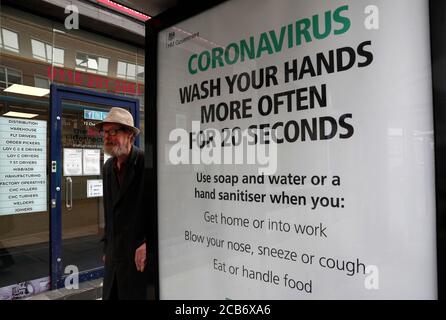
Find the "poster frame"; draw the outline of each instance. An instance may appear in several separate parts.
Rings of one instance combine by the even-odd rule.
[[[145,171],[145,176],[148,187],[148,194],[150,206],[150,226],[152,236],[149,247],[149,262],[153,275],[153,283],[155,290],[155,299],[159,301],[159,257],[158,224],[157,163],[158,150],[157,139],[158,126],[157,119],[158,115],[157,94],[158,40],[158,33],[176,24],[205,12],[220,4],[230,0],[208,0],[189,3],[181,1],[175,6],[148,20],[146,26],[145,83],[145,107],[145,152],[146,156]],[[446,64],[441,68],[436,68],[436,64],[441,60],[446,61],[446,45],[442,39],[446,38],[446,23],[443,18],[446,14],[446,3],[441,1],[428,0],[429,4],[433,97],[434,137],[435,168],[436,218],[437,287],[439,300],[446,300],[446,185],[443,188],[441,182],[446,180],[446,112],[441,111],[441,107],[446,104]],[[441,89],[442,84],[445,90]]]

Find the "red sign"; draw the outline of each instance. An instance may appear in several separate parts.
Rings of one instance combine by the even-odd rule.
[[[108,78],[104,76],[78,71],[67,70],[62,68],[48,66],[48,78],[52,81],[96,89],[103,89],[113,93],[122,93],[134,95],[142,95],[144,91],[144,84],[137,84],[133,82],[117,79]]]

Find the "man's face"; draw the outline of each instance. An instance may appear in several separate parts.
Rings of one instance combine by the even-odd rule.
[[[130,150],[132,142],[131,139],[133,134],[127,131],[121,126],[117,124],[105,123],[103,126],[104,148],[104,152],[114,157],[117,157],[128,154]],[[115,135],[112,134],[115,133]]]

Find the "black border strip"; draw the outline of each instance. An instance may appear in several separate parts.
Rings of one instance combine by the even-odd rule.
[[[432,70],[435,155],[436,227],[437,253],[437,271],[438,299],[442,300],[446,299],[445,275],[446,265],[445,261],[446,237],[446,223],[445,219],[446,203],[446,165],[441,166],[446,162],[446,42],[446,1],[429,0],[430,29]],[[228,0],[209,0],[185,4],[183,2],[146,22],[146,48],[145,63],[146,67],[145,122],[145,140],[146,168],[145,173],[149,187],[149,199],[151,215],[151,229],[152,235],[150,248],[154,254],[152,263],[155,274],[155,299],[159,300],[158,214],[157,175],[157,95],[157,51],[158,33],[162,30],[205,11]]]
[[[446,203],[446,115],[445,107],[446,105],[446,44],[444,40],[446,37],[446,1],[429,0],[430,29],[431,51],[432,73],[433,103],[434,129],[435,163],[435,185],[436,207],[436,229],[437,251],[437,273],[438,299],[442,300],[446,300],[446,288],[445,284],[446,276],[445,272],[446,268],[445,258],[446,242],[446,223],[445,219]]]

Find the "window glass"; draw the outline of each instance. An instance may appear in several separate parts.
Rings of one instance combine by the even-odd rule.
[[[127,78],[131,79],[135,79],[136,73],[136,68],[135,64],[128,63],[127,66]]]
[[[47,44],[45,44],[46,50],[46,58],[48,62],[52,62],[52,46],[51,46]]]
[[[8,68],[7,73],[7,80],[8,84],[21,84],[22,82],[22,75],[19,71],[11,69]]]
[[[35,76],[35,86],[39,88],[49,89],[50,87],[49,83],[49,79],[47,78],[42,77],[38,76]]]
[[[22,73],[19,71],[14,69],[2,67],[0,67],[0,89],[4,89],[8,87],[12,84],[22,84]]]
[[[120,77],[125,78],[126,76],[126,63],[121,61],[118,61],[117,68],[117,76]]]
[[[97,58],[89,56],[88,55],[87,62],[87,67],[90,69],[97,70],[98,68],[98,63]]]
[[[108,63],[109,59],[89,54],[81,53],[77,53],[76,56],[76,69],[79,70],[106,75],[108,74]]]
[[[54,64],[60,65],[63,66],[64,64],[64,49],[54,48]]]
[[[6,82],[6,78],[5,69],[4,67],[0,67],[0,82]]]
[[[0,67],[0,90],[5,89],[7,87],[6,82],[6,76],[5,69],[4,67]]]
[[[33,39],[31,39],[32,52],[33,58],[46,61],[52,64],[53,62],[53,49],[55,55],[54,60],[54,64],[62,66],[64,65],[64,50],[59,48],[54,48],[49,44]]]
[[[144,67],[139,65],[137,67],[137,75],[138,81],[144,81]]]
[[[87,66],[87,58],[86,54],[81,53],[77,53],[76,56],[76,67],[82,67],[86,68]]]
[[[124,78],[131,80],[135,80],[137,78],[139,82],[143,82],[144,80],[144,66],[134,64],[129,62],[119,61],[118,60],[117,69],[117,77]]]
[[[34,58],[46,60],[46,56],[44,43],[33,39],[31,41],[32,49],[32,53]]]
[[[99,56],[98,63],[98,69],[99,73],[103,74],[107,74],[108,72],[108,59],[100,57]]]
[[[5,48],[13,51],[18,52],[19,50],[18,38],[18,34],[12,31],[6,29],[2,29],[3,44]]]

